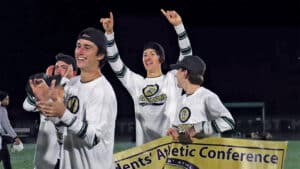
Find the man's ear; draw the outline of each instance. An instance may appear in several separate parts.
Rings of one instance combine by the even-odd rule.
[[[100,61],[104,59],[104,54],[98,54],[97,56],[97,60]]]
[[[188,77],[188,70],[184,70],[184,75],[187,80]]]

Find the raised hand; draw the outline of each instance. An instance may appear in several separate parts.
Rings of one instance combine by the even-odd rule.
[[[55,67],[54,65],[52,65],[48,66],[48,68],[46,70],[46,75],[51,76],[53,75]]]
[[[41,101],[37,102],[37,106],[40,111],[45,115],[48,117],[61,117],[64,113],[66,109],[65,105],[64,104],[64,90],[62,86],[55,86],[55,80],[52,80],[51,82],[51,86],[49,92],[50,99],[46,101]]]
[[[102,18],[100,19],[100,23],[102,23],[103,28],[107,34],[109,34],[113,33],[113,29],[114,23],[113,13],[112,12],[108,13],[110,14],[110,17],[108,18]]]
[[[31,79],[30,78],[29,83],[34,95],[38,101],[46,101],[50,99],[49,91],[49,87],[46,83],[44,79]]]
[[[166,11],[163,9],[161,9],[161,11],[165,17],[166,17],[169,22],[170,23],[174,26],[176,26],[182,23],[182,20],[180,15],[174,10],[166,10]]]

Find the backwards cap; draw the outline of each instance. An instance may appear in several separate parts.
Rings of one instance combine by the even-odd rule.
[[[80,32],[77,39],[84,39],[93,42],[98,48],[98,54],[102,54],[104,55],[104,59],[100,62],[99,67],[102,68],[105,64],[107,60],[106,57],[107,54],[106,49],[107,40],[103,32],[102,31],[92,27],[88,27]]]
[[[90,27],[85,29],[80,32],[77,39],[83,39],[88,40],[94,43],[98,48],[99,53],[107,55],[106,54],[106,43],[107,41],[105,36],[103,32],[102,31],[92,27]]]

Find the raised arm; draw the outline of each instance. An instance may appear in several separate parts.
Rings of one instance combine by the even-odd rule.
[[[182,60],[185,56],[189,56],[193,54],[192,51],[191,44],[183,24],[181,16],[174,10],[167,10],[161,9],[162,14],[164,15],[169,22],[169,23],[173,25],[178,37],[178,42],[180,50],[179,60]]]
[[[111,11],[110,14],[109,18],[102,18],[100,19],[100,23],[102,23],[102,25],[105,31],[105,35],[107,39],[107,55],[108,61],[111,66],[113,70],[116,74],[118,78],[123,78],[126,72],[127,67],[126,66],[121,59],[119,53],[116,43],[115,43],[113,27],[114,25],[114,19],[113,14]]]
[[[108,62],[112,68],[116,75],[122,83],[127,89],[131,95],[135,95],[135,90],[136,86],[134,85],[138,85],[141,84],[143,80],[142,76],[131,71],[124,63],[120,57],[120,55],[115,41],[113,28],[114,24],[114,19],[113,14],[111,11],[110,14],[109,18],[101,18],[100,21],[105,31],[105,35],[107,39],[107,54]]]

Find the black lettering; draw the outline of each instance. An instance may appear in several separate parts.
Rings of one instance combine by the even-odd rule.
[[[194,157],[195,156],[194,151],[195,153],[195,149],[193,149],[189,152],[189,156]]]
[[[278,157],[276,155],[272,155],[270,160],[273,164],[277,164],[278,160]]]
[[[132,168],[133,169],[140,168],[140,166],[137,161],[134,161],[130,163],[130,164]]]
[[[218,159],[225,159],[225,152],[223,151],[218,151],[217,156]]]
[[[139,163],[143,166],[145,166],[144,162],[143,164],[143,159],[139,157],[138,159]]]
[[[201,148],[199,153],[200,157],[205,158],[207,157],[204,155],[204,152],[207,148],[208,150],[208,147],[205,147]]]
[[[171,151],[173,156],[178,156],[178,149],[177,148],[173,148]]]
[[[212,150],[208,152],[208,157],[210,158],[214,158],[216,155],[215,151],[213,150]]]
[[[123,169],[129,169],[131,167],[127,164],[125,164],[124,166],[123,164]]]
[[[158,160],[161,160],[161,158],[165,159],[166,157],[163,152],[159,149],[157,149],[157,152]]]
[[[260,154],[255,154],[255,162],[262,162],[262,155]],[[259,158],[259,159],[258,160],[258,158]]]
[[[236,161],[237,160],[239,160],[239,153],[235,152],[233,152],[232,157],[232,159]]]
[[[150,164],[152,161],[150,157],[151,156],[146,156],[145,158],[146,164]]]
[[[247,158],[246,156],[247,160],[248,161],[252,162],[253,160],[253,154],[247,154]]]
[[[264,161],[265,163],[269,163],[270,162],[266,159],[271,155],[267,154],[264,156]]]
[[[247,153],[241,153],[241,157],[240,161],[243,161],[243,159],[246,154]]]

